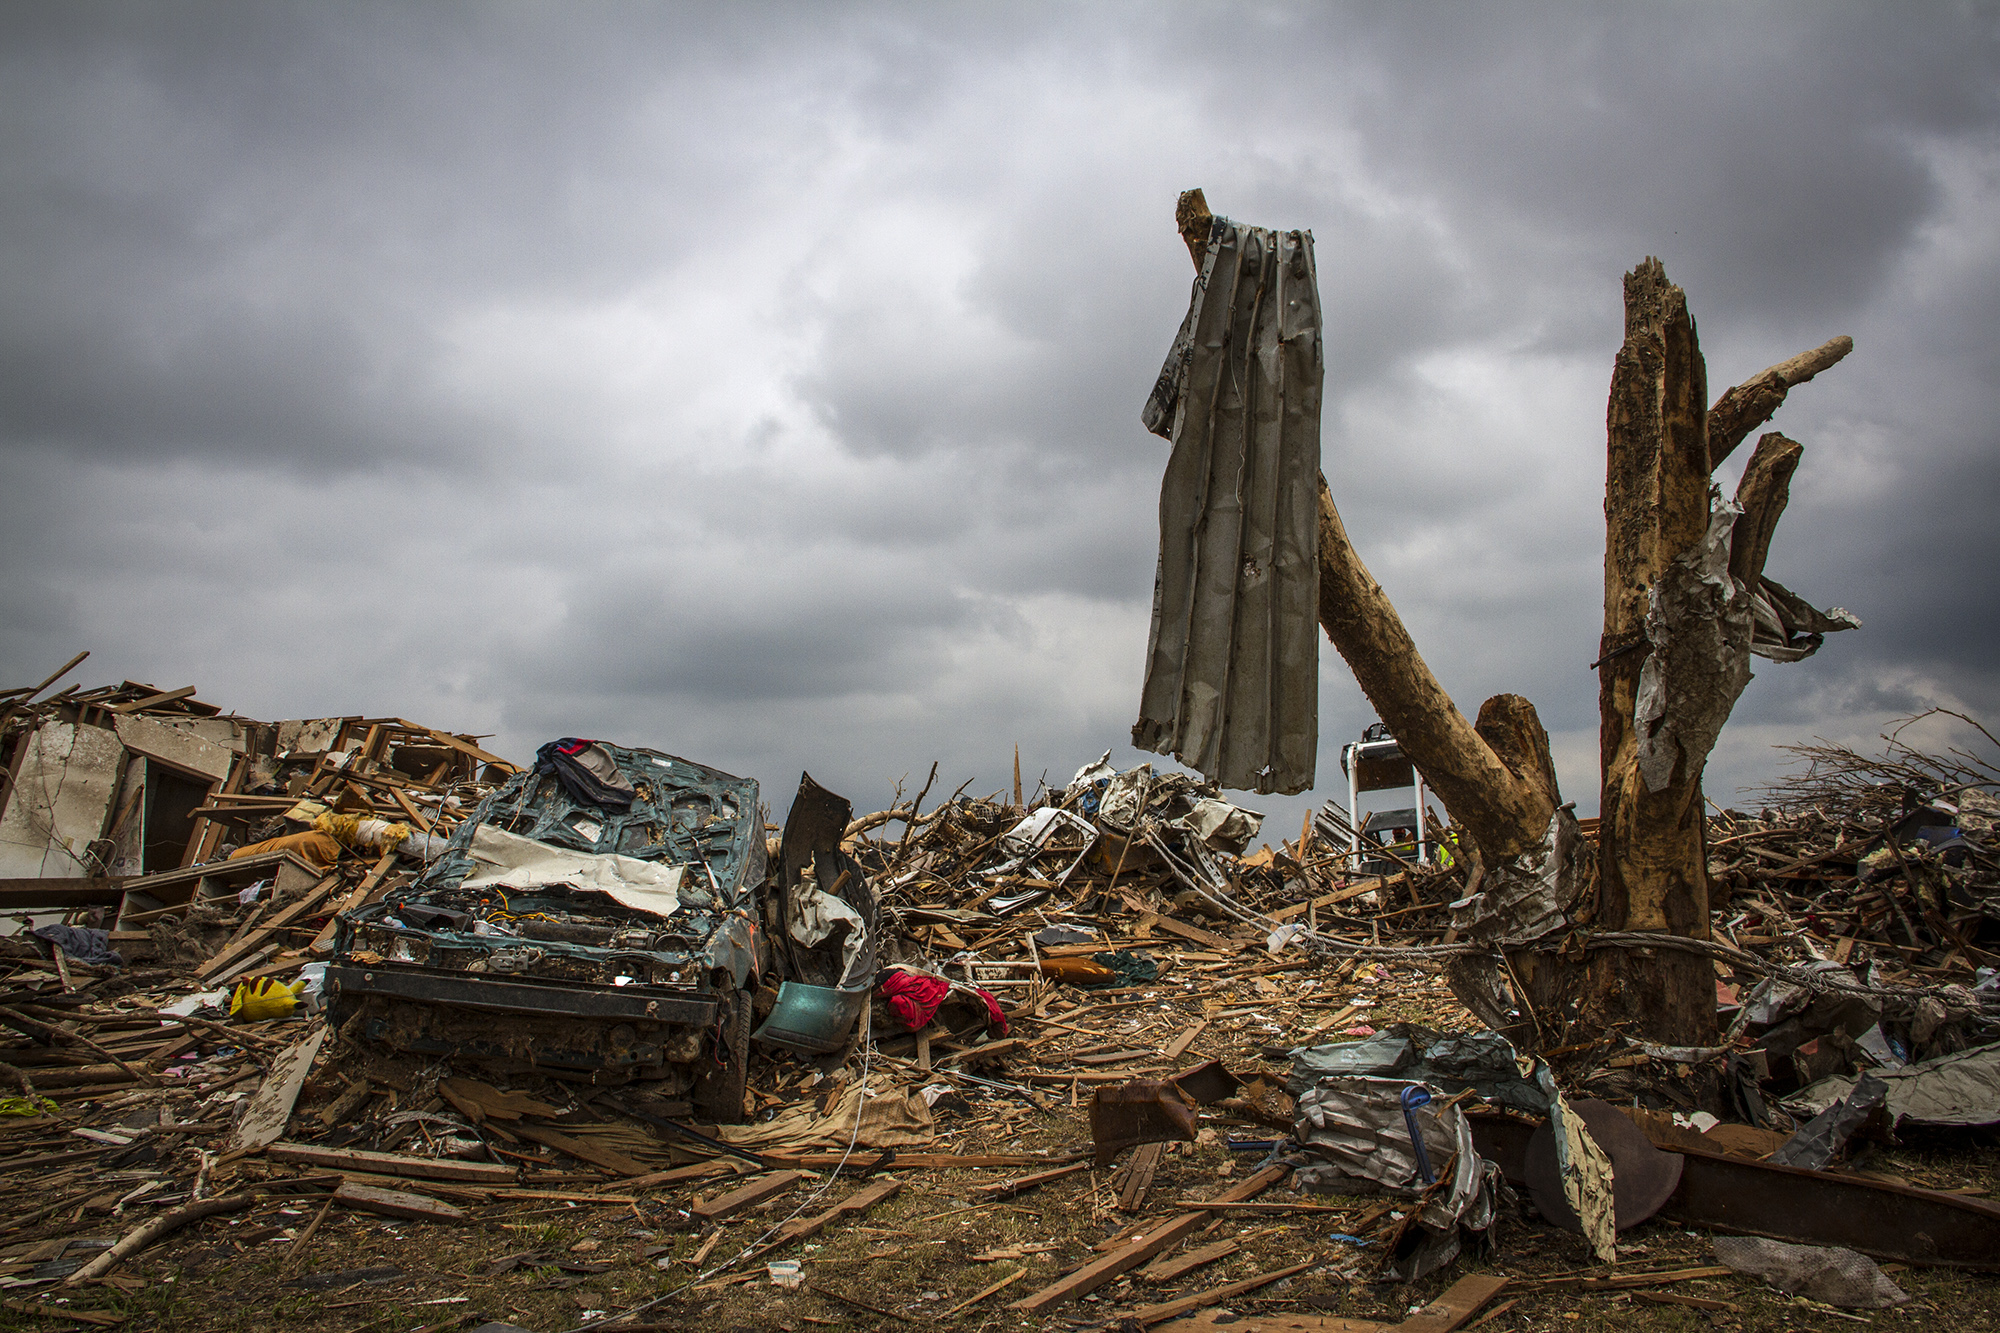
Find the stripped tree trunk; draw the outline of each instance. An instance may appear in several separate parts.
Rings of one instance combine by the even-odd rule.
[[[1680,754],[1663,788],[1650,790],[1640,776],[1634,717],[1642,667],[1650,660],[1646,624],[1651,595],[1672,562],[1690,552],[1706,534],[1709,469],[1704,364],[1682,290],[1667,283],[1661,264],[1650,259],[1626,276],[1626,338],[1614,367],[1607,419],[1605,612],[1600,654],[1600,800],[1598,925],[1609,930],[1665,931],[1702,940],[1710,937],[1701,777],[1706,754]],[[1710,1045],[1715,1034],[1713,972],[1706,957],[1664,949],[1599,956],[1600,1014],[1630,1020],[1663,1044]]]
[[[1601,781],[1597,926],[1601,929],[1711,938],[1702,772],[1720,729],[1749,681],[1754,599],[1801,447],[1777,433],[1764,436],[1747,465],[1734,502],[1710,502],[1710,472],[1755,426],[1768,419],[1791,388],[1841,359],[1853,345],[1844,337],[1763,372],[1707,407],[1705,367],[1683,291],[1669,283],[1658,260],[1649,258],[1625,277],[1626,337],[1615,363],[1607,415],[1605,611],[1599,661]],[[1591,1014],[1665,1046],[1710,1047],[1717,1036],[1713,965],[1703,955],[1670,948],[1601,951],[1594,960]]]

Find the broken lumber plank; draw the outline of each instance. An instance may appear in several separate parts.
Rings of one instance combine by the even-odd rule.
[[[755,1179],[712,1200],[694,1204],[690,1211],[705,1222],[725,1219],[787,1191],[800,1181],[809,1178],[809,1173],[796,1170],[781,1170]]]
[[[283,1135],[305,1079],[327,1034],[327,1028],[322,1024],[309,1036],[288,1047],[273,1059],[269,1071],[248,1105],[224,1151],[224,1157],[240,1156],[263,1148]]]
[[[1186,1273],[1237,1252],[1242,1247],[1236,1239],[1221,1241],[1175,1257],[1161,1257],[1149,1264],[1136,1275],[1137,1280],[1150,1283],[1166,1283]]]
[[[344,1180],[334,1193],[334,1201],[345,1206],[392,1217],[413,1220],[446,1221],[463,1221],[467,1217],[463,1210],[425,1195],[364,1185]]]
[[[1166,1145],[1160,1142],[1141,1144],[1127,1166],[1117,1205],[1120,1211],[1130,1213],[1139,1211],[1151,1186]]]
[[[1701,1310],[1715,1312],[1741,1313],[1742,1307],[1731,1302],[1677,1293],[1636,1290],[1632,1294],[1640,1299],[1653,1303],[1678,1305]]]
[[[1160,916],[1146,923],[1150,926],[1158,928],[1194,942],[1200,943],[1232,955],[1241,948],[1239,942],[1230,940],[1211,932],[1167,916]]]
[[[105,1311],[91,1310],[75,1310],[60,1306],[38,1303],[12,1298],[0,1299],[0,1307],[42,1318],[62,1319],[94,1326],[111,1327],[125,1322],[126,1316]]]
[[[338,918],[371,902],[397,858],[398,853],[393,850],[384,853],[356,888],[331,910],[328,922],[307,947],[309,953],[324,954],[331,950]]]
[[[1435,1300],[1394,1327],[1396,1333],[1451,1333],[1509,1284],[1507,1276],[1492,1274],[1470,1274],[1458,1280]]]
[[[1730,1277],[1735,1271],[1721,1266],[1703,1266],[1646,1273],[1625,1274],[1608,1277],[1568,1276],[1521,1283],[1525,1287],[1538,1290],[1582,1289],[1587,1290],[1619,1290],[1709,1278]]]
[[[1157,1053],[1151,1050],[1135,1049],[1101,1054],[1074,1056],[1073,1063],[1096,1066],[1124,1063],[1134,1060],[1153,1057]]]
[[[323,1127],[330,1129],[342,1123],[362,1106],[372,1095],[372,1088],[366,1077],[353,1081],[331,1102],[318,1113],[318,1118]]]
[[[872,1207],[893,1197],[901,1190],[903,1181],[884,1180],[855,1191],[824,1212],[811,1217],[799,1218],[787,1223],[765,1249],[770,1249],[815,1235],[834,1222],[844,1217],[860,1215]]]
[[[1182,1214],[1168,1219],[1134,1242],[1076,1270],[1037,1292],[1011,1304],[1008,1308],[1026,1313],[1039,1313],[1087,1294],[1183,1240],[1208,1221],[1208,1214]]]
[[[454,1077],[438,1080],[438,1091],[463,1113],[478,1120],[486,1119],[517,1120],[526,1115],[550,1118],[564,1114],[564,1108],[534,1098],[525,1093],[509,1090],[501,1090],[474,1080]]]
[[[1049,1157],[1021,1154],[954,1155],[942,1153],[907,1153],[887,1150],[888,1161],[879,1163],[864,1160],[861,1153],[850,1155],[835,1151],[817,1152],[767,1152],[760,1154],[764,1161],[777,1166],[814,1168],[836,1166],[843,1164],[865,1166],[872,1170],[927,1169],[990,1169],[1048,1165],[1052,1162],[1062,1164],[1091,1156],[1088,1151]],[[1066,1084],[1071,1076],[1059,1076],[1050,1080]]]
[[[953,1053],[940,1063],[945,1066],[955,1065],[975,1060],[1008,1056],[1018,1053],[1030,1044],[1023,1038],[1005,1038]]]
[[[1256,1275],[1171,1301],[1143,1307],[1128,1317],[1144,1327],[1173,1319],[1197,1309],[1222,1302],[1244,1293],[1294,1275],[1316,1265],[1317,1259],[1303,1262]]]
[[[1350,1213],[1356,1211],[1352,1206],[1293,1202],[1207,1201],[1191,1198],[1183,1198],[1175,1201],[1175,1208],[1207,1208],[1216,1212],[1282,1214],[1305,1213]]]
[[[941,1320],[948,1319],[991,1296],[1027,1275],[1030,1270],[1024,1266],[1011,1274],[989,1285],[965,1300],[943,1311],[939,1317]]]
[[[425,1158],[373,1151],[325,1148],[313,1145],[280,1141],[267,1146],[265,1155],[273,1160],[294,1162],[323,1168],[371,1172],[378,1174],[480,1184],[513,1185],[520,1179],[516,1168],[458,1160]]]
[[[643,1176],[653,1173],[653,1168],[625,1155],[531,1121],[523,1120],[509,1124],[510,1132],[561,1151],[579,1160],[591,1163],[625,1176]]]
[[[257,951],[278,932],[316,908],[330,895],[339,882],[339,874],[328,874],[313,888],[293,903],[280,909],[267,920],[226,945],[196,969],[196,978],[205,981],[228,969]]]
[[[974,1192],[996,1200],[1008,1198],[1033,1188],[1089,1170],[1092,1163],[1083,1161],[1048,1170],[976,1187]]]
[[[1243,1319],[1221,1311],[1206,1311],[1157,1326],[1157,1333],[1248,1333],[1386,1333],[1392,1326],[1373,1320],[1332,1316],[1320,1316],[1279,1313]]]
[[[1132,1243],[1087,1264],[1046,1287],[1011,1304],[1008,1308],[1028,1313],[1040,1313],[1055,1306],[1080,1297],[1161,1253],[1213,1219],[1214,1214],[1206,1208],[1167,1219]],[[1273,1166],[1263,1169],[1223,1194],[1216,1202],[1235,1202],[1249,1199],[1290,1174],[1289,1166]]]
[[[1195,1038],[1210,1025],[1210,1019],[1204,1018],[1193,1024],[1172,1040],[1164,1050],[1163,1055],[1169,1060],[1176,1060],[1185,1053]]]
[[[1378,878],[1358,882],[1347,887],[1312,899],[1308,902],[1295,903],[1265,914],[1272,920],[1281,922],[1305,913],[1308,909],[1330,906],[1376,891],[1385,891],[1402,882],[1407,872],[1399,872],[1384,879]]]
[[[747,1168],[736,1161],[716,1159],[662,1170],[619,1182],[622,1189],[639,1190],[682,1181],[703,1179],[714,1176],[743,1173]]]

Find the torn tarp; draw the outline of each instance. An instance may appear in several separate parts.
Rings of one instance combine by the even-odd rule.
[[[474,831],[466,849],[476,869],[457,886],[467,890],[491,886],[519,889],[565,884],[604,892],[623,906],[668,917],[677,911],[685,867],[643,860],[620,854],[587,853],[561,848],[481,823]]]
[[[1893,1125],[1910,1124],[1933,1127],[1969,1127],[2000,1123],[2000,1043],[1993,1043],[1898,1068],[1873,1070],[1864,1076],[1887,1085],[1886,1107]],[[1831,1076],[1810,1085],[1779,1104],[1791,1114],[1816,1116],[1851,1096],[1861,1079],[1850,1076]]]
[[[1864,1073],[1849,1095],[1816,1116],[1783,1143],[1769,1159],[1775,1164],[1816,1170],[1823,1168],[1843,1150],[1851,1137],[1886,1103],[1889,1088],[1878,1079]]]
[[[1194,835],[1212,850],[1237,855],[1244,853],[1261,828],[1264,815],[1218,799],[1204,798],[1196,803],[1192,810],[1169,825]]]
[[[1500,859],[1484,874],[1479,891],[1453,903],[1452,926],[1461,933],[1484,943],[1528,943],[1568,927],[1571,913],[1586,888],[1591,866],[1589,857],[1576,855],[1579,841],[1578,824],[1568,805],[1554,811],[1540,843],[1515,856]]]
[[[1174,756],[1227,788],[1295,794],[1313,783],[1317,746],[1319,418],[1323,369],[1320,310],[1310,233],[1256,228],[1215,217],[1186,318],[1141,417],[1148,429],[1173,441],[1160,498],[1161,545],[1136,746]]]
[[[1736,526],[1744,509],[1734,499],[1715,500],[1703,540],[1670,563],[1650,592],[1644,630],[1650,649],[1641,669],[1635,701],[1634,728],[1638,746],[1638,771],[1648,791],[1660,791],[1668,784],[1682,755],[1709,755],[1722,726],[1750,680],[1749,655],[1755,653],[1777,662],[1797,661],[1816,652],[1826,632],[1860,627],[1860,619],[1841,608],[1821,613],[1780,585],[1762,577],[1754,592],[1729,571]]]

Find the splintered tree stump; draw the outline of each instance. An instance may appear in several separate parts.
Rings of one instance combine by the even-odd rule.
[[[1668,282],[1659,262],[1650,258],[1625,278],[1626,338],[1616,359],[1607,412],[1605,612],[1600,654],[1600,798],[1598,927],[1608,930],[1665,932],[1697,939],[1710,938],[1702,773],[1707,754],[1682,754],[1664,788],[1650,790],[1638,771],[1639,734],[1634,718],[1642,671],[1649,658],[1646,620],[1651,594],[1672,562],[1699,544],[1708,525],[1709,448],[1706,430],[1706,374],[1684,293]],[[1712,963],[1700,954],[1664,949],[1601,952],[1594,961],[1595,1013],[1665,1045],[1706,1046],[1717,1037]]]

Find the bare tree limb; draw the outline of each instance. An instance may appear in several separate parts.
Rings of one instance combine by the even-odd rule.
[[[1737,489],[1736,498],[1743,511],[1734,523],[1729,573],[1754,593],[1765,566],[1775,528],[1787,503],[1790,480],[1802,456],[1803,446],[1774,431],[1763,436],[1758,442]]]
[[[1773,366],[1723,393],[1708,411],[1708,463],[1711,471],[1729,456],[1752,431],[1770,419],[1791,388],[1808,381],[1844,358],[1853,348],[1852,338],[1844,335],[1832,339],[1818,347]]]

